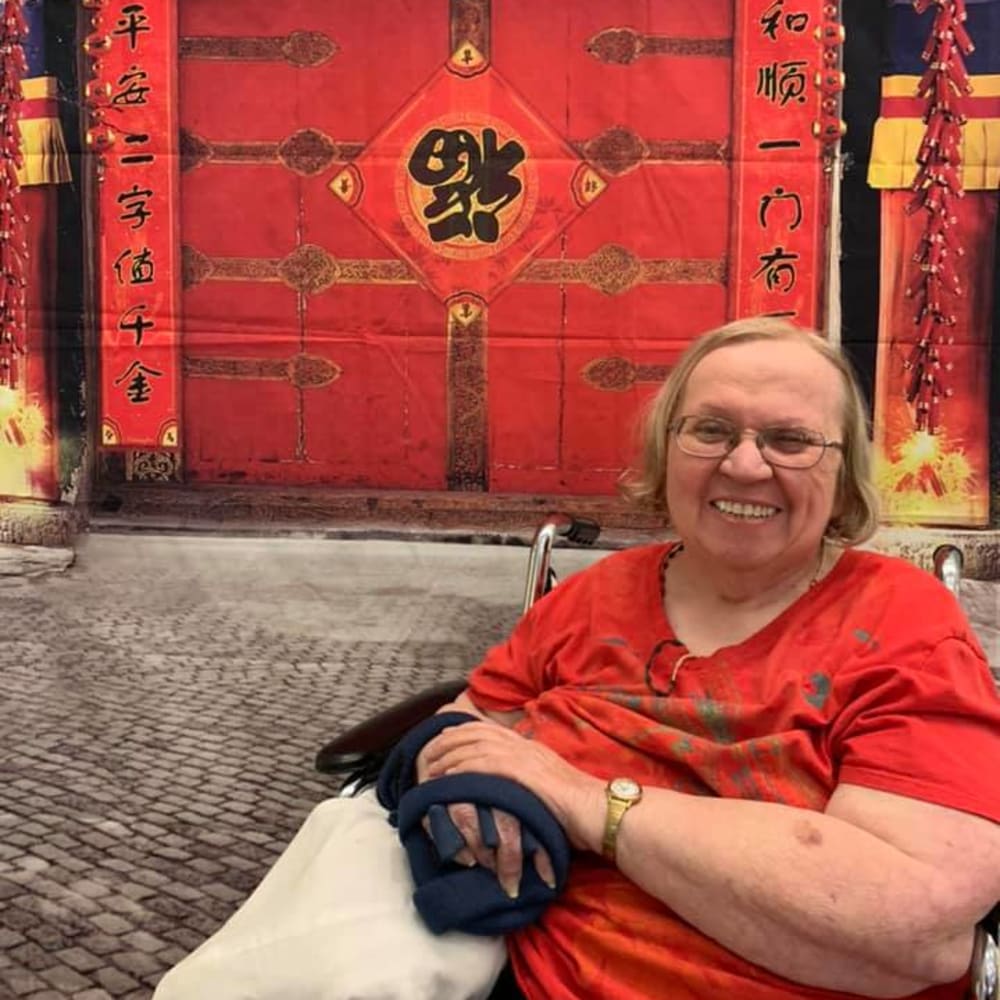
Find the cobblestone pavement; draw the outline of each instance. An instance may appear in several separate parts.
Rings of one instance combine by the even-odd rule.
[[[336,788],[312,769],[314,753],[329,737],[409,692],[465,672],[514,622],[522,590],[527,550],[513,547],[394,542],[101,534],[82,539],[76,565],[66,574],[0,579],[0,1000],[148,998],[161,975],[226,920],[263,876],[314,804]],[[986,629],[995,667],[999,588],[983,584],[972,592]],[[560,552],[562,569],[578,568],[602,553]]]
[[[74,568],[64,575],[0,580],[0,998],[148,999],[159,976],[226,920],[272,864],[313,805],[336,789],[311,768],[315,753],[331,736],[403,695],[465,672],[515,621],[526,563],[525,548],[379,542],[96,535],[83,539]],[[570,559],[591,560],[593,553],[567,552]]]

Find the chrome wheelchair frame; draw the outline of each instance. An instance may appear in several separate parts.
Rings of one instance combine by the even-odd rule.
[[[456,698],[465,688],[465,680],[452,680],[424,690],[368,719],[327,743],[316,755],[315,768],[322,773],[342,775],[342,794],[351,794],[374,783],[389,751],[410,728]],[[549,516],[537,529],[531,544],[522,605],[522,614],[559,582],[550,562],[556,540],[582,545],[594,545],[600,534],[600,527],[592,520],[557,513]],[[1000,906],[999,902],[977,926],[972,959],[969,1000],[1000,1000]],[[937,546],[932,556],[933,573],[959,600],[964,563],[962,551],[952,544]]]

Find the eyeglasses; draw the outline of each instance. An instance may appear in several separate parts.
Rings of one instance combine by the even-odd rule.
[[[675,435],[679,450],[690,456],[709,459],[721,459],[735,449],[746,435],[753,438],[764,460],[773,466],[801,470],[813,467],[821,460],[827,448],[834,448],[843,451],[843,442],[829,441],[819,432],[796,426],[775,426],[756,430],[739,427],[723,417],[690,415],[681,417],[670,425],[670,431]]]

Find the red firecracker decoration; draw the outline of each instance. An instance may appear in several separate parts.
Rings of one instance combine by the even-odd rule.
[[[949,300],[963,293],[954,262],[965,252],[956,239],[953,201],[964,196],[960,175],[962,129],[966,120],[961,111],[961,98],[972,92],[963,60],[975,48],[964,26],[966,19],[965,0],[913,0],[918,15],[936,6],[935,24],[921,57],[929,64],[920,81],[917,96],[927,99],[926,130],[917,158],[919,169],[911,187],[915,193],[906,210],[910,214],[922,210],[926,213],[925,229],[913,259],[920,269],[905,293],[916,301],[916,338],[903,366],[910,374],[906,387],[906,401],[914,406],[916,427],[935,435],[941,424],[941,399],[953,395],[942,375],[954,367],[942,357],[942,349],[954,342],[948,331],[956,322]]]
[[[26,69],[22,43],[26,30],[21,10],[21,0],[7,0],[0,8],[0,270],[0,386],[15,387],[17,382],[17,359],[24,352],[25,290],[24,263],[27,256],[25,224],[27,220],[20,208],[17,171],[23,161],[18,121],[22,98],[21,79]]]

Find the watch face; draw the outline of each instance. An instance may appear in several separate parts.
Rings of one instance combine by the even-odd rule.
[[[620,777],[612,780],[609,785],[609,790],[614,796],[629,799],[638,797],[641,793],[641,789],[637,782],[629,778]]]

